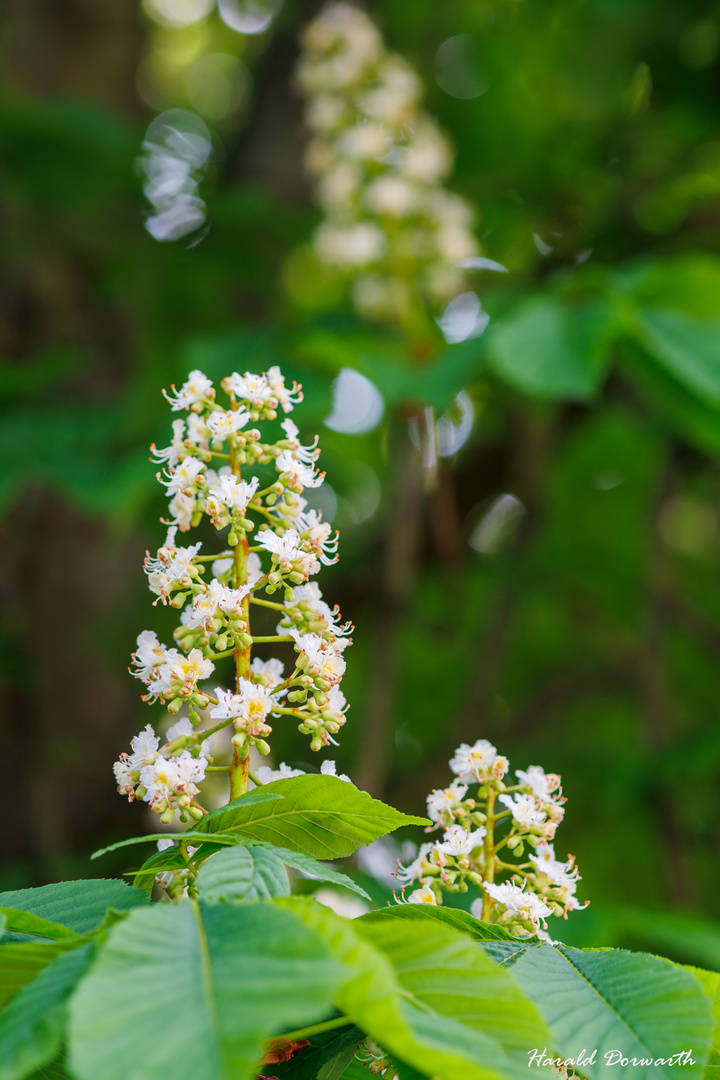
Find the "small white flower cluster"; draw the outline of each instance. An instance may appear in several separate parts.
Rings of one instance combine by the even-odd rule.
[[[388,51],[376,26],[365,13],[346,3],[333,3],[305,28],[298,79],[308,99],[306,119],[313,136],[306,153],[306,164],[318,179],[317,196],[326,217],[314,239],[319,259],[351,280],[353,300],[359,312],[370,317],[408,323],[420,299],[432,307],[445,303],[463,290],[463,267],[478,254],[472,231],[473,213],[467,202],[440,186],[453,164],[449,145],[431,117],[419,108],[422,85],[412,68],[399,56]]]
[[[142,798],[167,822],[178,808],[184,821],[205,812],[195,799],[207,765],[205,732],[193,730],[200,721],[197,709],[208,709],[215,730],[232,725],[234,762],[246,761],[250,746],[267,755],[272,717],[290,716],[310,738],[313,751],[328,745],[344,723],[347,705],[339,684],[345,669],[344,649],[349,645],[352,627],[324,602],[318,585],[308,580],[324,566],[337,561],[337,536],[318,512],[308,509],[303,490],[321,485],[325,474],[316,472],[317,436],[308,447],[301,444],[297,427],[289,417],[281,421],[276,441],[265,441],[255,424],[289,413],[302,397],[299,386],[287,387],[277,366],[262,375],[233,373],[220,384],[230,399],[225,407],[217,402],[213,382],[201,371],[192,371],[183,386],[165,395],[173,411],[187,414],[172,423],[172,443],[164,448],[151,447],[155,459],[166,467],[158,476],[170,499],[167,537],[155,556],[147,554],[144,565],[150,590],[160,602],[181,610],[172,648],[161,643],[153,630],[140,633],[131,671],[147,688],[144,701],[161,701],[171,714],[189,706],[189,718],[175,725],[163,750],[150,726],[132,742],[132,755],[124,754],[114,766],[119,790],[131,798]],[[277,632],[261,640],[287,642],[295,649],[295,662],[287,677],[281,660],[252,658],[251,604],[276,612]],[[178,535],[199,524],[206,516],[223,536],[226,547],[215,555],[201,555],[202,543],[178,545]],[[233,656],[236,665],[232,688],[199,686],[215,672],[218,661]],[[282,603],[267,598],[282,589]],[[334,775],[333,762],[322,769]],[[209,561],[213,578],[205,580]]]
[[[195,804],[195,796],[200,792],[197,784],[205,778],[209,740],[204,740],[195,756],[187,750],[175,751],[194,734],[192,725],[186,717],[178,721],[168,730],[166,746],[160,749],[160,740],[150,724],[131,741],[132,754],[122,753],[113,767],[119,792],[128,796],[129,800],[142,799],[150,804],[150,808],[161,817],[162,822],[169,825],[178,809],[184,817],[190,816],[199,821],[204,812]]]
[[[505,781],[510,763],[484,738],[471,745],[461,744],[449,764],[456,777],[447,788],[433,791],[427,798],[428,815],[435,829],[444,829],[443,840],[422,845],[415,859],[407,866],[398,865],[396,876],[404,885],[419,881],[419,886],[406,898],[409,903],[439,904],[442,891],[466,892],[470,883],[479,887],[484,895],[474,901],[470,909],[474,915],[500,923],[520,936],[531,934],[548,941],[546,918],[586,907],[575,896],[580,876],[572,856],[564,863],[556,858],[552,841],[565,812],[560,777],[535,766],[514,772],[519,783],[509,786]],[[470,786],[477,786],[475,797],[467,798]],[[498,883],[499,875],[508,878]]]

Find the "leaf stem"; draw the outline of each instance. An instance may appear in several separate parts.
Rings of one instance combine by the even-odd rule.
[[[324,1022],[294,1031],[288,1033],[284,1033],[277,1037],[291,1042],[306,1038],[330,1030],[340,1027],[353,1025],[353,1021],[346,1016],[341,1016]]]

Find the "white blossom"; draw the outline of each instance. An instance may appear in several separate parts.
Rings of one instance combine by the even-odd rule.
[[[258,531],[257,543],[273,555],[273,560],[283,572],[296,572],[301,574],[306,578],[320,570],[320,564],[315,555],[304,550],[299,535],[295,529],[289,529],[282,537],[268,529]]]
[[[455,811],[460,807],[468,789],[456,779],[448,788],[433,791],[427,798],[427,812],[431,821],[438,822],[454,815]]]
[[[332,609],[321,598],[320,590],[315,582],[309,582],[294,589],[294,600],[285,604],[290,617],[307,624],[309,629],[314,632],[331,634],[338,639],[351,632],[353,626],[349,623],[341,624],[339,620],[341,616],[338,608]],[[284,628],[282,621],[278,627],[278,633],[282,632]]]
[[[193,494],[205,479],[202,475],[204,468],[204,463],[195,457],[187,457],[170,472],[168,479],[163,479],[158,473],[160,481],[166,486],[168,496],[180,494]]]
[[[290,451],[284,451],[275,459],[275,466],[282,480],[290,486],[298,490],[306,488],[315,488],[321,486],[324,480],[325,473],[317,473],[314,467],[296,459]]]
[[[183,492],[178,492],[171,501],[168,508],[171,515],[171,521],[177,525],[182,532],[186,531],[191,527],[193,518],[197,510],[197,503],[194,496]]]
[[[407,903],[412,904],[424,904],[437,905],[437,899],[435,893],[428,883],[413,891],[407,898]]]
[[[132,655],[132,659],[137,668],[133,673],[136,677],[147,683],[155,668],[166,663],[168,651],[166,646],[160,643],[155,632],[147,629],[138,636],[136,650]]]
[[[293,769],[282,761],[276,771],[268,766],[260,766],[255,770],[255,774],[259,782],[263,785],[282,779],[286,779],[295,777],[305,775],[304,771],[299,769]]]
[[[480,739],[471,746],[464,743],[459,746],[449,764],[452,771],[458,775],[461,782],[468,783],[483,783],[497,755],[496,748],[485,739]]]
[[[546,814],[539,806],[532,795],[516,794],[514,797],[508,794],[501,794],[497,800],[509,809],[515,822],[525,828],[530,828],[541,824],[546,821]]]
[[[160,677],[163,682],[163,689],[157,692],[163,695],[171,691],[189,695],[194,692],[198,681],[208,678],[214,669],[214,665],[209,659],[205,659],[200,649],[192,649],[190,653],[186,656],[174,650],[175,654],[160,671]]]
[[[213,442],[222,442],[229,436],[242,429],[250,421],[250,413],[242,408],[237,410],[215,410],[208,414],[206,423]]]
[[[466,288],[462,264],[479,251],[471,230],[474,216],[466,202],[439,187],[452,165],[451,147],[430,116],[420,108],[421,82],[405,60],[387,51],[376,27],[365,13],[357,10],[337,20],[332,33],[320,29],[333,14],[346,12],[346,4],[333,4],[312,23],[303,38],[304,50],[298,70],[299,81],[308,95],[307,122],[314,135],[306,150],[306,163],[317,178],[317,198],[326,215],[313,238],[319,260],[343,273],[352,284],[352,298],[360,313],[401,323],[420,297],[430,305],[445,303]]]
[[[208,513],[214,518],[219,516],[224,512],[224,508],[231,512],[235,512],[244,515],[250,502],[257,490],[259,481],[257,477],[253,477],[250,482],[239,479],[231,474],[219,474],[217,481],[209,490],[207,502]]]
[[[325,693],[325,703],[322,707],[321,711],[325,717],[344,723],[344,715],[349,707],[342,691],[337,684],[330,687]]]
[[[386,173],[374,180],[366,187],[364,196],[368,207],[379,215],[394,218],[403,218],[413,213],[418,207],[420,195],[417,189],[403,177]]]
[[[199,792],[197,784],[205,778],[206,759],[202,757],[195,758],[187,751],[183,751],[179,756],[168,758],[161,757],[143,768],[140,774],[140,782],[146,790],[144,800],[160,813],[168,804],[172,806],[176,796],[187,796],[192,797]]]
[[[453,857],[462,857],[467,856],[476,848],[481,846],[487,831],[484,827],[480,827],[476,830],[469,832],[461,826],[456,824],[447,829],[444,833],[443,842],[434,846],[445,855]]]
[[[213,397],[212,382],[200,370],[192,370],[188,378],[179,391],[172,385],[173,395],[169,394],[165,391],[162,392],[170,404],[173,411],[190,408],[194,405],[199,404]]]
[[[153,559],[148,554],[144,562],[144,569],[148,577],[148,586],[152,592],[166,600],[174,586],[187,587],[191,585],[194,574],[193,560],[201,550],[201,543],[185,547],[176,547],[174,543],[176,528],[168,529],[168,536],[164,545],[157,551],[157,557]]]
[[[515,770],[515,774],[522,785],[530,787],[533,794],[537,800],[543,803],[552,799],[557,800],[561,794],[561,777],[556,774],[548,774],[539,766],[529,766],[527,770]]]
[[[350,777],[345,774],[337,774],[337,767],[335,761],[327,760],[322,763],[320,771],[322,775],[333,776],[345,782],[352,783]]]
[[[181,737],[189,738],[195,735],[195,730],[190,720],[186,717],[182,717],[167,729],[165,736],[167,744]],[[203,740],[200,746],[200,755],[206,757],[210,750],[212,741],[212,736]]]
[[[207,627],[221,614],[240,619],[243,615],[243,601],[250,591],[250,586],[246,584],[240,589],[235,589],[221,583],[216,580],[212,580],[203,592],[198,595],[193,602],[186,620],[185,624],[192,628]]]
[[[302,387],[294,381],[291,389],[287,388],[279,366],[275,365],[269,368],[265,377],[274,398],[286,414],[293,410],[294,405],[303,400]]]
[[[302,511],[296,518],[296,527],[301,537],[316,553],[321,562],[325,565],[330,565],[338,561],[337,551],[339,534],[336,529],[334,534],[329,523],[322,521],[321,514],[314,510],[306,512]]]
[[[156,462],[166,462],[168,467],[173,468],[189,453],[185,445],[185,433],[186,425],[184,419],[177,419],[172,422],[173,437],[170,445],[165,448],[158,449],[154,443],[149,447]]]
[[[395,875],[401,883],[408,884],[417,879],[422,880],[422,868],[433,848],[434,844],[428,842],[421,845],[415,858],[409,864],[405,865],[398,862],[397,869]]]
[[[251,672],[255,679],[263,685],[271,689],[279,685],[283,681],[284,665],[280,660],[273,658],[266,661],[261,660],[258,656],[252,660],[251,667]]]
[[[286,436],[286,439],[290,444],[288,451],[295,460],[310,465],[318,458],[320,451],[317,446],[319,437],[316,435],[313,443],[309,446],[305,447],[300,443],[298,438],[299,430],[292,420],[287,419],[280,424]]]
[[[483,887],[488,894],[495,900],[505,906],[508,913],[526,919],[538,927],[552,912],[551,908],[538,896],[534,892],[525,890],[525,881],[522,888],[510,882],[505,882],[498,885],[484,881]]]
[[[204,419],[198,413],[190,412],[187,418],[187,440],[197,445],[206,445],[210,440],[210,432]]]
[[[327,224],[321,225],[316,235],[315,243],[321,259],[331,265],[348,268],[365,267],[377,262],[384,255],[387,244],[385,233],[379,226],[369,222],[360,222],[352,226],[344,227]]]
[[[233,719],[236,727],[243,727],[251,735],[264,734],[265,722],[275,703],[265,687],[240,678],[236,692],[215,688],[219,704],[209,713],[211,717],[218,720]]]
[[[157,757],[157,753],[160,740],[149,723],[142,732],[131,740],[131,747],[133,752],[128,759],[131,765],[135,768],[141,768],[148,764],[152,763]]]
[[[290,635],[294,641],[299,654],[297,661],[297,666],[306,673],[311,674],[320,687],[328,689],[339,681],[344,673],[346,665],[343,657],[332,645],[325,643],[319,635],[313,634],[300,635],[296,630],[290,629]]]

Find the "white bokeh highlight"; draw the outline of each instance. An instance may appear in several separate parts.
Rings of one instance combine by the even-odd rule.
[[[365,376],[351,368],[343,368],[333,384],[332,395],[332,411],[324,421],[325,426],[338,433],[357,435],[364,434],[374,429],[382,418],[384,411],[384,400],[378,388]]]

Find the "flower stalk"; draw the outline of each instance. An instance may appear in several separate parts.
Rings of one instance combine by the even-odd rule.
[[[200,819],[206,811],[197,797],[208,770],[227,773],[231,801],[247,793],[248,786],[298,772],[281,765],[279,772],[262,765],[250,773],[251,750],[268,756],[274,718],[291,715],[315,752],[329,745],[345,722],[346,703],[340,687],[351,628],[324,601],[313,576],[337,560],[337,536],[318,512],[309,509],[303,491],[321,486],[325,474],[317,472],[318,440],[303,446],[293,420],[284,419],[265,435],[257,425],[273,424],[303,398],[299,386],[287,387],[278,367],[265,374],[231,374],[220,383],[229,400],[226,407],[218,402],[216,389],[204,373],[194,370],[180,389],[165,395],[173,411],[186,414],[173,422],[171,445],[151,451],[164,470],[157,474],[169,497],[168,535],[155,556],[144,559],[149,588],[158,601],[181,612],[170,649],[150,629],[139,635],[132,673],[146,685],[145,702],[161,702],[172,717],[187,708],[168,728],[164,745],[151,724],[131,741],[131,754],[121,754],[114,767],[118,790],[132,800],[144,800],[167,826],[179,815],[181,823]],[[206,516],[220,535],[216,554],[201,552],[202,542],[183,545],[177,536],[197,527]],[[252,635],[250,614],[253,601],[278,617],[275,634]],[[290,645],[296,654],[288,676],[282,659],[253,657],[253,646],[271,644]],[[233,728],[230,761],[215,763],[212,738],[225,728]],[[184,886],[173,878],[167,885],[170,896],[182,895]],[[211,693],[204,682],[212,676],[221,683]],[[222,665],[232,657],[234,671],[224,676]],[[229,462],[215,470],[209,466],[214,459]],[[335,775],[334,761],[322,764]]]

